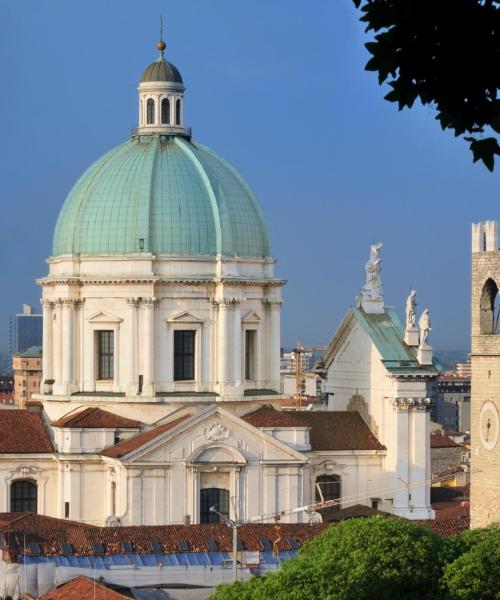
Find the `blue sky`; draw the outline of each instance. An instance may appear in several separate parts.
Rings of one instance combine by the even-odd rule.
[[[325,343],[362,286],[370,243],[383,240],[383,279],[387,304],[399,307],[401,315],[410,285],[417,289],[419,308],[430,307],[433,330],[430,341],[436,349],[467,349],[469,345],[470,222],[498,217],[500,171],[491,175],[482,165],[473,165],[467,144],[440,130],[432,110],[420,107],[400,113],[384,99],[374,74],[363,71],[367,56],[364,31],[351,0],[251,0],[185,0],[175,2],[155,0],[87,0],[81,3],[64,0],[0,0],[0,54],[2,135],[0,168],[3,227],[0,260],[3,288],[0,298],[0,350],[6,349],[8,315],[17,311],[23,302],[38,305],[39,291],[33,280],[46,274],[56,216],[72,184],[95,159],[127,138],[136,121],[136,88],[141,72],[156,56],[159,15],[164,14],[168,59],[178,66],[187,85],[186,120],[197,140],[215,149],[238,168],[260,199],[270,227],[278,274],[290,281],[284,290],[282,329],[284,345],[292,345],[298,337],[306,343]]]

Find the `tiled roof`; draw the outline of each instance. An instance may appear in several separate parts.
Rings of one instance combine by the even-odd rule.
[[[436,520],[414,521],[414,522],[426,527],[441,537],[448,537],[458,535],[470,529],[470,519],[467,517],[458,519],[454,518],[450,519]]]
[[[300,415],[300,420],[305,422],[311,429],[310,434],[311,450],[316,451],[353,450],[381,450],[385,449],[372,432],[359,413],[354,411],[302,411]]]
[[[366,517],[381,516],[395,518],[392,514],[385,512],[360,504],[357,504],[347,508],[329,511],[327,518],[328,522],[335,522],[353,518],[361,518]],[[322,515],[324,510],[328,509],[320,509],[319,511]]]
[[[140,428],[141,422],[126,418],[103,410],[97,407],[89,407],[77,413],[73,412],[53,422],[52,425],[56,427],[81,428],[108,428],[112,429],[121,428]]]
[[[265,405],[250,413],[245,414],[241,418],[248,423],[256,427],[307,427],[307,424],[299,417],[297,415],[290,412],[280,411],[275,409],[269,405]]]
[[[179,540],[187,540],[190,552],[209,552],[208,540],[214,540],[219,551],[228,552],[232,551],[232,531],[225,524],[146,526],[124,527],[73,527],[61,518],[59,526],[55,524],[49,529],[26,534],[22,531],[14,531],[7,537],[13,546],[17,546],[19,553],[23,553],[26,539],[26,554],[31,555],[30,543],[38,544],[42,556],[55,556],[62,555],[61,543],[70,543],[75,556],[90,556],[94,554],[91,544],[97,542],[103,544],[105,555],[123,554],[122,542],[130,542],[136,554],[149,554],[153,552],[151,541],[159,541],[163,553],[179,552]],[[295,539],[301,544],[322,532],[329,524],[285,524],[255,523],[238,526],[238,537],[246,550],[252,551],[263,550],[260,540],[267,537],[273,544],[279,537],[277,549],[281,551],[292,550],[291,540]]]
[[[459,447],[460,445],[455,442],[451,439],[438,433],[432,433],[431,436],[431,448],[440,448]]]
[[[54,451],[50,437],[43,420],[40,415],[20,409],[0,410],[0,454],[9,454],[20,453],[24,454],[33,453],[51,453]]]
[[[130,600],[130,596],[125,596],[91,579],[84,576],[78,576],[73,579],[61,585],[57,588],[41,597],[41,600],[91,600],[95,599],[102,600]]]
[[[68,528],[85,528],[94,527],[77,521],[64,520],[42,515],[32,512],[22,512],[14,513],[0,513],[0,529],[8,529],[9,531],[27,533],[34,533],[42,531],[48,531],[52,529],[59,529],[63,525]]]
[[[189,417],[191,415],[184,415],[184,416],[168,423],[138,434],[102,451],[101,454],[108,457],[119,458],[139,448],[148,442],[154,439],[177,425]]]
[[[456,487],[443,487],[431,487],[431,503],[432,507],[435,511],[436,520],[451,520],[449,519],[461,520],[465,518],[469,518],[470,512],[470,486]]]

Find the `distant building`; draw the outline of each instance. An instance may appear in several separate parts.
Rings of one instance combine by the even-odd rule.
[[[465,432],[470,431],[471,427],[471,383],[470,378],[456,375],[446,374],[438,376],[436,384],[436,392],[433,399],[433,405],[431,411],[431,419],[439,423],[446,430]]]
[[[0,404],[12,404],[14,400],[14,381],[12,376],[8,375],[0,376]]]
[[[318,374],[309,374],[303,378],[302,383],[301,393],[307,396],[319,396],[321,392],[321,380]],[[285,395],[295,395],[297,392],[296,378],[294,374],[289,374],[283,373],[281,379],[282,386],[281,393]]]
[[[16,353],[21,352],[33,346],[42,346],[42,333],[43,327],[42,320],[43,318],[41,313],[35,313],[31,306],[24,304],[22,313],[11,316],[10,320],[9,337],[9,349],[11,356]]]
[[[14,385],[14,403],[23,408],[27,401],[31,399],[31,394],[40,392],[40,385],[42,373],[42,346],[33,346],[22,352],[16,353],[13,357]]]
[[[469,359],[467,362],[463,363],[457,363],[456,370],[458,376],[464,378],[469,378],[470,380],[471,374],[471,364]]]
[[[282,372],[295,372],[296,368],[296,351],[282,352],[281,357],[280,367]],[[301,352],[302,360],[302,371],[307,372],[312,371],[313,356],[313,352]]]

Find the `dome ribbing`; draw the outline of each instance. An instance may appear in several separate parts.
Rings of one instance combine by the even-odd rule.
[[[149,252],[156,254],[185,255],[216,255],[263,258],[270,257],[270,245],[267,226],[258,203],[250,189],[234,168],[208,148],[178,136],[149,135],[136,137],[105,154],[82,175],[69,194],[60,212],[53,239],[53,256],[68,254],[119,255]]]

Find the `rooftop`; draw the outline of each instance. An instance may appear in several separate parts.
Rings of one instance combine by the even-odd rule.
[[[431,433],[430,442],[431,448],[441,448],[460,447],[460,444],[458,444],[454,441],[448,437],[439,433]]]
[[[23,351],[14,354],[14,356],[18,357],[29,358],[38,358],[42,357],[43,350],[42,346],[32,346],[27,349]]]
[[[358,412],[352,411],[301,411],[300,420],[310,427],[310,442],[312,451],[353,450],[385,450],[385,446],[380,443]]]
[[[54,590],[41,597],[41,600],[89,600],[93,599],[104,600],[130,600],[130,596],[125,596],[92,579],[80,575],[61,585]]]
[[[51,439],[41,415],[20,409],[0,410],[0,454],[23,454],[52,453],[54,450]]]
[[[267,405],[261,407],[254,411],[246,414],[240,418],[255,427],[265,428],[266,427],[307,427],[307,424],[296,414],[288,412],[276,410],[271,405]]]
[[[101,453],[102,455],[114,458],[119,458],[135,450],[169,430],[173,428],[189,417],[191,415],[184,415],[184,416],[168,423],[151,429],[138,434],[104,450]]]
[[[73,412],[53,422],[52,426],[56,427],[77,428],[98,428],[121,429],[132,428],[130,429],[140,428],[142,424],[141,422],[123,417],[103,410],[97,407],[90,407],[76,413]]]

